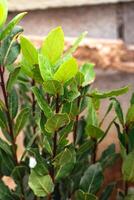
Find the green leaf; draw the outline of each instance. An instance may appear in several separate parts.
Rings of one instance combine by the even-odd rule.
[[[97,140],[104,136],[105,133],[99,128],[89,124],[86,128],[86,134],[92,138],[97,139]]]
[[[36,49],[30,40],[23,36],[21,36],[20,39],[20,41],[22,53],[24,57],[29,64],[29,65],[33,65],[38,64],[38,53]]]
[[[53,133],[54,133],[54,132],[59,130],[59,128],[61,128],[66,125],[69,124],[70,120],[68,115],[65,113],[61,113],[63,114],[56,114],[52,116],[52,117],[47,120],[45,127],[48,132]]]
[[[134,93],[133,93],[130,101],[131,105],[134,105]]]
[[[51,109],[44,98],[40,91],[37,87],[33,87],[32,90],[34,94],[36,97],[38,104],[43,112],[44,112],[44,115],[48,118],[52,116],[52,110]]]
[[[6,114],[1,108],[0,110],[0,128],[4,129],[8,129],[8,127],[6,119]]]
[[[115,111],[120,122],[124,127],[124,118],[122,109],[120,104],[118,100],[114,98],[111,98],[112,101],[115,109]]]
[[[102,170],[100,163],[95,163],[97,164],[93,164],[90,166],[88,168],[85,172],[81,179],[80,184],[80,190],[81,188],[84,192],[93,193],[93,194],[97,192],[99,189],[103,181],[103,177]]]
[[[17,26],[11,31],[11,32],[1,43],[0,53],[1,59],[0,61],[1,65],[6,66],[11,65],[17,58],[20,52],[20,46],[17,40],[17,37],[22,33],[23,29],[21,27]]]
[[[95,195],[88,193],[83,192],[85,191],[79,190],[75,193],[75,196],[76,200],[98,200],[98,196],[97,198]]]
[[[64,83],[71,79],[72,78],[77,74],[78,70],[78,64],[76,60],[75,61],[75,57],[74,59],[73,57],[69,59],[62,64],[59,68],[54,75],[54,79],[60,82]]]
[[[15,68],[13,72],[10,73],[7,83],[6,88],[9,93],[12,89],[17,79],[20,72],[20,67],[16,67],[18,68]]]
[[[14,137],[17,137],[20,132],[24,127],[28,120],[29,115],[30,113],[30,109],[29,108],[25,108],[22,110],[21,111],[17,117],[16,122],[14,128]]]
[[[132,182],[134,182],[134,151],[133,151],[127,155],[124,160],[122,168],[122,172],[123,174],[124,180]]]
[[[6,143],[5,146],[4,144],[2,149],[1,147],[0,150],[0,174],[4,176],[10,176],[12,172],[12,170],[13,170],[15,166],[14,157],[9,154],[9,152],[7,153],[5,152],[10,150],[5,149],[7,150],[5,151],[4,149],[3,151],[4,146],[7,147]],[[2,145],[0,146],[2,147]]]
[[[78,47],[80,43],[85,37],[87,34],[86,30],[85,32],[82,33],[75,41],[71,48],[68,50],[67,51],[64,56],[67,56],[69,54],[73,54],[76,50]]]
[[[43,141],[43,147],[46,151],[52,155],[53,154],[51,146],[46,136],[44,136]]]
[[[9,189],[4,183],[1,179],[0,184],[0,199],[3,200],[16,200],[16,199]]]
[[[56,174],[55,179],[58,181],[63,178],[69,175],[74,167],[74,165],[76,161],[76,155],[74,150],[72,149],[67,149],[66,147],[66,149],[55,157],[54,161],[54,165],[56,170]]]
[[[134,125],[134,103],[128,110],[126,117],[126,123],[128,126],[133,125]]]
[[[8,102],[9,110],[11,119],[14,119],[16,117],[18,110],[18,97],[17,93],[15,89],[11,90],[11,92],[9,93]]]
[[[29,178],[29,185],[30,187],[33,191],[35,195],[39,197],[43,197],[47,196],[53,192],[54,188],[54,186],[51,178],[50,175],[40,176],[36,173],[34,172],[36,171],[32,170]]]
[[[82,84],[83,87],[90,84],[94,81],[95,77],[94,64],[92,63],[87,63],[83,65],[80,69],[81,72],[84,76],[84,82]]]
[[[100,162],[102,166],[102,168],[105,168],[111,166],[113,163],[114,165],[115,160],[117,157],[117,155],[115,149],[115,144],[112,144],[108,146],[107,149],[103,151],[102,156],[101,154]]]
[[[118,89],[106,92],[101,92],[95,91],[90,94],[87,95],[87,96],[95,98],[104,99],[104,98],[108,98],[116,96],[122,95],[128,92],[129,88],[128,86],[126,87],[125,87]]]
[[[10,145],[6,142],[0,138],[0,149],[1,149],[6,153],[11,156],[12,156],[12,150]]]
[[[44,81],[46,81],[52,79],[52,68],[50,63],[47,57],[42,55],[43,54],[39,54],[38,57],[39,67],[41,75]]]
[[[15,16],[8,24],[0,34],[0,40],[4,39],[6,36],[10,34],[13,29],[20,21],[27,13],[28,12],[24,12],[22,13],[21,13]]]
[[[97,113],[94,106],[93,101],[90,97],[89,99],[88,104],[88,113],[86,121],[87,121],[87,128],[90,124],[91,125],[98,127],[98,122]]]
[[[113,191],[113,189],[114,189],[116,184],[114,183],[110,183],[105,189],[102,193],[100,197],[100,200],[110,200],[111,195]]]
[[[56,27],[58,28],[53,29],[48,35],[45,39],[43,43],[42,50],[43,55],[48,58],[51,64],[54,65],[56,61],[60,58],[63,52],[64,48],[64,35],[63,31],[61,27]]]
[[[84,81],[84,77],[83,73],[82,73],[79,71],[78,71],[75,77],[75,79],[77,83],[78,86],[82,86],[82,85]]]
[[[7,0],[0,0],[0,27],[3,26],[4,23],[6,22],[8,10]]]
[[[55,80],[46,80],[48,81],[44,81],[43,85],[45,92],[47,92],[48,94],[57,95],[55,94],[63,95],[64,91],[64,90],[60,82]]]
[[[126,200],[134,200],[134,194],[129,194],[123,199]]]

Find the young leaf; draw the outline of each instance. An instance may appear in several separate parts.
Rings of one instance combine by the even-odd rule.
[[[60,58],[63,52],[64,48],[64,35],[63,31],[61,27],[56,27],[58,28],[53,29],[48,35],[45,39],[43,43],[42,50],[43,55],[48,58],[51,64],[54,65],[56,61]]]
[[[18,135],[25,125],[28,119],[28,117],[30,113],[30,109],[29,108],[25,108],[22,110],[21,111],[17,117],[16,122],[14,128],[14,137],[17,137]]]
[[[44,115],[48,118],[52,116],[52,110],[51,109],[44,98],[40,92],[40,91],[37,87],[33,87],[32,90],[37,99],[38,104],[43,112],[44,112]]]
[[[80,190],[81,188],[84,192],[93,193],[93,194],[97,192],[99,189],[103,181],[103,177],[102,170],[100,163],[95,163],[97,164],[93,164],[90,166],[88,168],[85,172],[81,179],[80,184]]]
[[[52,117],[47,120],[45,127],[48,132],[53,133],[56,131],[60,130],[58,129],[60,128],[68,124],[69,124],[70,121],[69,116],[65,113],[61,113],[63,114],[56,114],[52,116]]]
[[[0,34],[0,40],[4,39],[6,36],[10,34],[13,29],[20,21],[27,13],[28,12],[24,12],[22,13],[21,13],[15,16],[8,24]]]
[[[8,103],[10,115],[11,119],[14,119],[16,117],[18,110],[18,97],[17,93],[15,89],[11,90],[11,92],[9,94]]]
[[[94,81],[95,77],[94,64],[92,63],[87,63],[83,65],[80,69],[81,72],[84,76],[84,82],[82,84],[83,87],[90,84]]]
[[[134,151],[133,151],[127,155],[123,163],[122,170],[123,175],[124,179],[124,180],[132,182],[134,182],[134,168],[133,170],[134,164]]]
[[[60,82],[64,83],[71,79],[72,78],[77,74],[78,70],[78,64],[76,60],[74,59],[76,58],[71,57],[73,58],[71,58],[63,63],[59,68],[54,75],[54,79]]]
[[[32,190],[33,190],[34,194],[38,197],[43,197],[47,196],[53,192],[54,188],[53,182],[50,176],[51,175],[40,176],[33,170],[32,169],[29,179],[29,185]]]
[[[3,26],[4,23],[6,22],[7,16],[8,11],[7,0],[0,0],[0,27]]]
[[[68,50],[67,51],[64,56],[67,56],[69,54],[73,54],[76,50],[80,43],[85,37],[87,34],[87,32],[83,32],[76,40],[70,49]]]
[[[63,95],[64,91],[64,90],[60,82],[55,80],[46,80],[48,81],[44,81],[43,85],[45,92],[47,92],[48,94],[57,95],[55,94]]]
[[[114,98],[111,98],[112,101],[115,109],[116,114],[121,124],[124,126],[124,118],[122,109],[120,104],[118,100]]]
[[[95,98],[104,99],[104,98],[108,98],[121,95],[127,93],[129,89],[129,87],[128,86],[118,89],[106,92],[101,92],[95,91],[90,94],[87,95],[87,96]]]
[[[95,195],[88,193],[83,192],[85,191],[79,190],[75,193],[75,196],[76,200],[98,200],[98,196],[97,198]]]
[[[24,57],[27,61],[29,64],[29,65],[33,65],[38,64],[38,53],[36,49],[30,40],[23,36],[21,36],[20,39],[20,41],[22,53]]]
[[[20,71],[20,67],[16,67],[18,68],[15,68],[13,72],[10,73],[7,83],[6,88],[8,92],[11,91],[18,77]]]
[[[39,67],[41,75],[44,81],[46,81],[52,79],[52,68],[50,63],[47,57],[42,55],[43,54],[39,54],[38,57]]]

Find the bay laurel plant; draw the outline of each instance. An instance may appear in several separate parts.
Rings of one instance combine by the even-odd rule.
[[[122,162],[123,162],[121,170],[122,172],[122,180],[124,181],[124,185],[123,190],[119,190],[118,195],[118,199],[122,199],[129,200],[134,199],[134,168],[133,170],[134,164],[134,135],[133,137],[134,131],[134,93],[130,101],[130,105],[128,109],[127,114],[125,115],[121,106],[119,102],[116,98],[111,98],[111,100],[115,109],[116,115],[117,115],[117,119],[114,123],[117,129],[118,136],[120,143],[121,148],[121,152]]]
[[[15,16],[6,26],[4,23],[6,19],[0,17],[0,86],[1,88],[0,93],[1,97],[0,102],[0,125],[2,138],[0,136],[0,200],[74,200],[98,200],[106,200],[110,199],[112,192],[116,187],[116,181],[111,183],[104,187],[104,173],[105,169],[113,165],[119,154],[116,153],[114,144],[112,144],[103,151],[100,158],[97,157],[97,153],[98,145],[104,140],[108,133],[111,126],[115,124],[118,130],[125,160],[123,164],[123,172],[125,180],[125,190],[123,198],[128,195],[127,190],[127,181],[133,180],[133,169],[129,175],[128,170],[133,154],[131,151],[133,147],[131,143],[123,143],[126,134],[122,135],[118,126],[122,126],[123,130],[128,132],[128,130],[133,132],[132,127],[133,99],[125,123],[122,118],[123,114],[118,102],[115,98],[129,91],[127,87],[105,92],[92,89],[91,85],[95,78],[94,64],[88,62],[79,67],[77,60],[72,56],[79,44],[85,35],[85,33],[81,34],[70,49],[64,52],[64,33],[61,27],[57,27],[51,31],[45,38],[41,46],[38,50],[29,39],[22,35],[23,29],[18,24],[26,13],[22,13]],[[102,119],[98,115],[102,99],[111,99],[108,107]],[[104,122],[114,106],[117,114],[107,126],[106,129],[102,128]],[[18,156],[17,153],[19,147],[16,142],[17,138],[20,134],[23,134],[23,143],[24,149],[23,154]],[[6,176],[12,178],[15,184],[14,190],[2,180]],[[5,6],[5,17],[7,14],[7,10]],[[116,120],[117,116],[119,119],[119,125]],[[129,129],[124,129],[129,124]],[[18,57],[19,55],[19,61],[15,62]]]

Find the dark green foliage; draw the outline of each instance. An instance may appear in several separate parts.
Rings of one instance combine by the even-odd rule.
[[[29,39],[23,36],[18,37],[22,33],[23,29],[17,25],[26,13],[22,13],[18,15],[5,26],[4,21],[0,22],[3,26],[0,31],[0,83],[2,98],[0,101],[0,125],[1,131],[5,139],[0,138],[0,200],[33,200],[37,199],[42,200],[95,200],[99,199],[104,200],[108,200],[114,188],[115,183],[109,183],[104,189],[104,170],[112,166],[119,155],[116,152],[114,143],[110,145],[102,152],[101,157],[97,158],[98,145],[104,140],[108,133],[111,126],[115,124],[117,129],[119,140],[121,144],[121,154],[123,158],[123,165],[122,169],[124,181],[134,181],[133,165],[130,164],[134,162],[133,156],[134,144],[133,129],[134,131],[134,101],[132,96],[130,107],[125,118],[120,104],[115,97],[123,94],[128,91],[128,87],[125,87],[111,91],[101,92],[91,89],[91,85],[95,78],[94,64],[88,63],[78,67],[78,62],[73,56],[74,51],[76,50],[85,33],[81,34],[72,47],[64,54],[64,33],[61,27],[55,28],[46,36],[40,49],[37,49]],[[19,160],[17,154],[18,147],[16,143],[17,137],[23,132],[24,142],[24,151]],[[98,113],[102,99],[110,99],[110,103],[101,120]],[[16,184],[16,188],[12,190],[6,186],[2,180],[3,176],[10,176]],[[116,115],[107,125],[106,130],[103,129],[103,124],[109,114],[114,107]],[[128,193],[125,198],[129,199],[134,197]],[[5,83],[5,72],[8,73],[8,79]],[[15,62],[21,53],[20,60]],[[131,170],[130,175],[128,170]]]

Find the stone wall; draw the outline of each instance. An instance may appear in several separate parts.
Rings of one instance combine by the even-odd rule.
[[[84,6],[76,7],[52,8],[43,10],[39,10],[29,11],[28,15],[23,20],[22,24],[25,30],[25,34],[30,35],[35,35],[44,36],[53,28],[60,25],[63,27],[66,36],[73,36],[73,37],[77,36],[82,32],[86,30],[88,31],[88,38],[92,38],[115,39],[120,38],[124,39],[125,42],[129,44],[134,44],[134,11],[133,13],[134,7],[134,2],[129,3],[111,4],[107,4],[92,6]],[[11,13],[10,18],[14,16],[17,13]]]
[[[89,5],[95,5],[107,3],[107,4],[110,3],[127,2],[134,1],[132,0],[79,0],[75,1],[69,0],[53,0],[55,1],[49,0],[29,0],[31,1],[23,0],[9,0],[9,6],[10,10],[14,11],[15,10],[20,10],[31,9],[29,10],[36,9],[44,9],[54,7],[65,7],[72,6]]]

